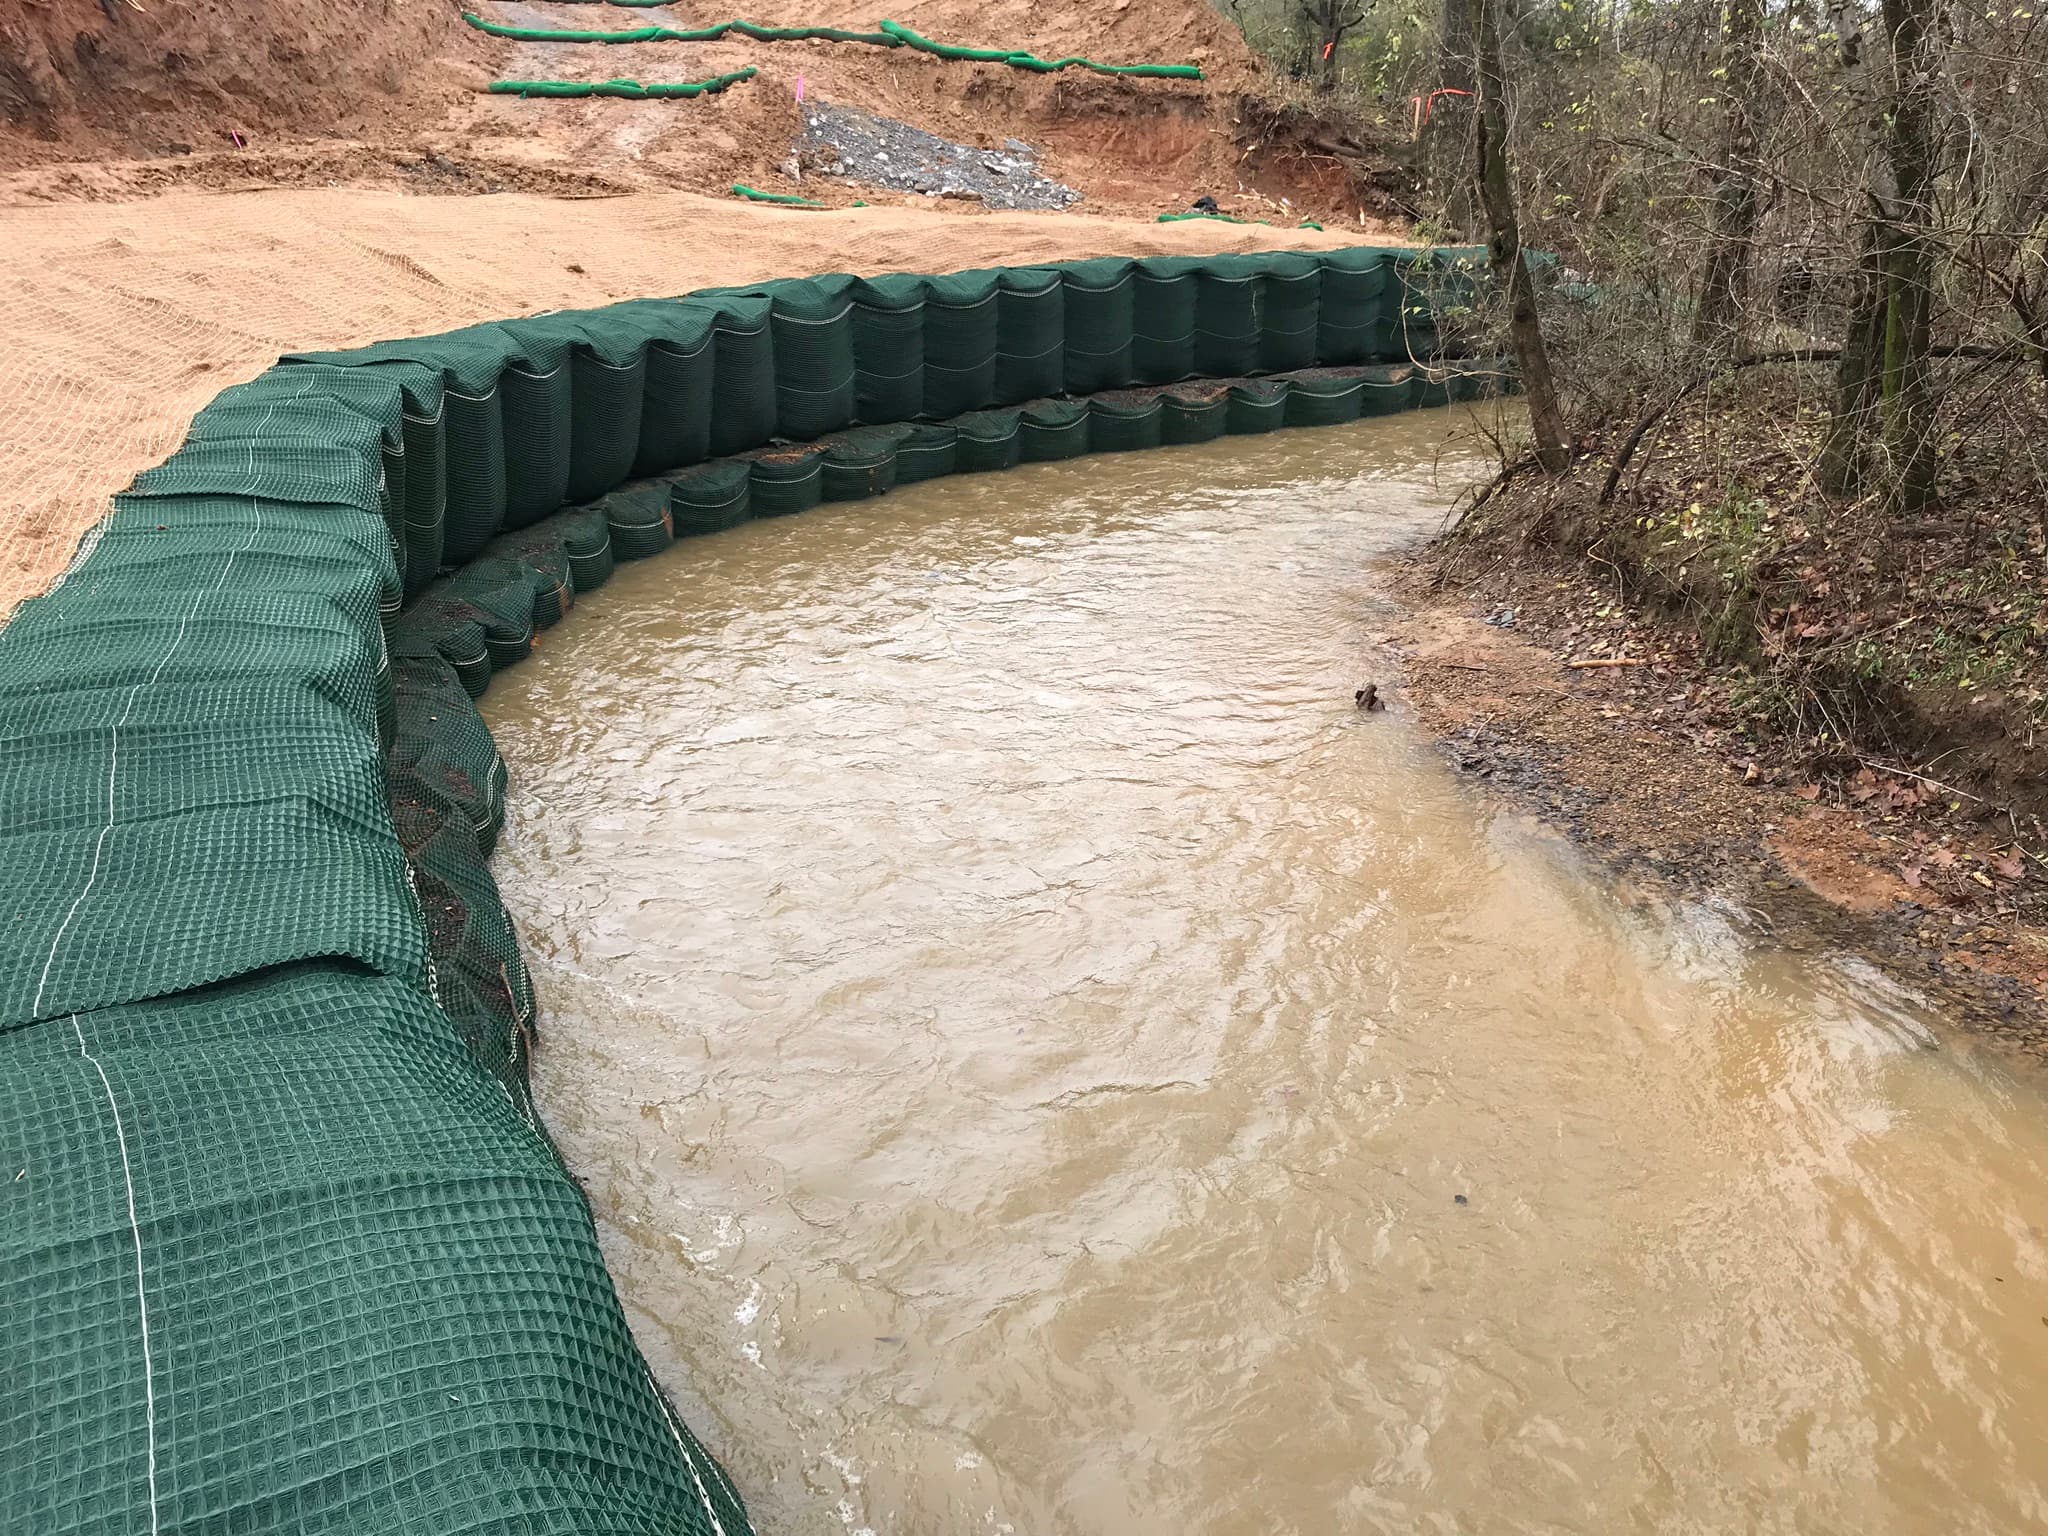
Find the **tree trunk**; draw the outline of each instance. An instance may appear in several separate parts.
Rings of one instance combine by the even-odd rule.
[[[1541,326],[1534,284],[1520,243],[1518,221],[1507,152],[1507,111],[1504,68],[1494,7],[1499,0],[1476,0],[1476,88],[1479,108],[1475,125],[1477,194],[1487,222],[1489,264],[1495,280],[1508,295],[1510,336],[1528,406],[1537,459],[1550,474],[1562,474],[1570,465],[1569,445]]]
[[[1898,515],[1919,515],[1933,499],[1937,461],[1929,357],[1934,280],[1935,71],[1932,0],[1884,0],[1883,14],[1891,45],[1895,86],[1886,140],[1895,192],[1890,220],[1895,236],[1887,243],[1885,265],[1885,319],[1882,385],[1884,442],[1891,465],[1890,506]]]
[[[1732,352],[1740,340],[1742,312],[1748,292],[1760,190],[1755,172],[1761,65],[1762,0],[1728,0],[1724,28],[1723,67],[1724,76],[1723,171],[1712,205],[1707,255],[1701,278],[1695,320],[1694,343],[1705,352]]]
[[[1818,476],[1824,489],[1835,495],[1852,496],[1861,491],[1866,467],[1865,441],[1874,418],[1881,367],[1885,312],[1886,227],[1873,219],[1863,225],[1859,258],[1835,381],[1835,397],[1823,444]]]
[[[1885,277],[1891,234],[1889,211],[1892,190],[1889,161],[1879,147],[1881,116],[1872,77],[1873,67],[1860,12],[1844,0],[1836,0],[1831,12],[1840,43],[1839,64],[1845,75],[1867,176],[1869,209],[1859,228],[1857,261],[1851,284],[1832,407],[1824,438],[1819,471],[1820,484],[1833,495],[1853,496],[1862,493],[1869,464],[1868,444],[1877,415],[1885,314]]]

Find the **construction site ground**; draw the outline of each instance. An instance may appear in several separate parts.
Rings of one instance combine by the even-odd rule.
[[[1199,0],[906,5],[895,18],[947,42],[1125,62],[1199,63],[1202,82],[1038,73],[850,43],[747,41],[613,45],[503,42],[468,26],[456,0],[268,0],[262,7],[205,0],[10,0],[0,12],[0,315],[16,365],[0,376],[0,615],[50,584],[115,491],[174,449],[194,411],[289,350],[342,347],[499,318],[818,271],[950,270],[1111,254],[1185,254],[1401,240],[1370,208],[1359,165],[1300,144],[1262,141],[1245,123],[1259,73],[1238,32]],[[999,153],[1010,139],[1032,146],[1038,171],[1082,193],[1070,212],[989,212],[974,202],[859,186],[800,167],[803,99],[845,105]],[[760,74],[723,94],[688,100],[528,100],[485,92],[497,78],[691,80],[752,64]],[[583,29],[705,25],[732,18],[698,8],[472,0],[493,21]],[[776,0],[745,12],[763,25],[871,28],[881,17],[852,5]],[[745,203],[732,182],[820,199],[824,211]],[[1155,222],[1205,195],[1245,222]]]

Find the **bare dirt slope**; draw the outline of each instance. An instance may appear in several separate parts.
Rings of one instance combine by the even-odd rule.
[[[1352,220],[1373,201],[1358,179],[1366,165],[1246,135],[1244,106],[1259,71],[1239,32],[1203,0],[759,0],[628,8],[542,0],[198,0],[0,0],[0,201],[120,197],[188,186],[385,185],[437,192],[681,189],[724,192],[735,179],[849,204],[862,190],[785,175],[799,125],[798,94],[894,117],[960,142],[989,147],[1016,136],[1041,148],[1044,173],[1077,187],[1094,207],[1153,213],[1182,208],[1205,192],[1238,213]],[[873,29],[885,12],[943,42],[1121,62],[1196,63],[1204,81],[1111,78],[1076,70],[1050,75],[946,60],[909,50],[830,42],[590,44],[528,43],[491,38],[462,22],[464,8],[512,25],[602,30],[704,26],[740,14],[767,25]],[[748,65],[761,73],[722,95],[682,101],[528,100],[484,94],[493,79],[692,81]]]
[[[818,271],[946,270],[1116,254],[1143,255],[1339,245],[1352,236],[1203,222],[1162,225],[1076,214],[958,214],[936,206],[805,212],[669,192],[573,201],[526,194],[460,198],[342,189],[168,194],[128,203],[56,204],[10,210],[0,254],[0,329],[18,366],[0,371],[0,614],[48,585],[115,492],[176,447],[191,416],[223,387],[254,376],[286,350],[348,346],[520,314]]]

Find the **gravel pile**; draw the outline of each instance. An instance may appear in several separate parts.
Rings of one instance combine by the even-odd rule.
[[[1036,174],[1037,151],[1021,140],[1009,139],[996,151],[957,144],[903,123],[854,109],[821,103],[803,105],[805,124],[795,156],[803,172],[833,176],[865,185],[929,196],[977,200],[993,210],[1062,210],[1081,200],[1079,191]]]

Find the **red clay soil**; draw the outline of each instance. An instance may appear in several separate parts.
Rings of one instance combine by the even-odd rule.
[[[893,117],[957,141],[992,147],[1013,136],[1039,147],[1043,172],[1078,188],[1094,208],[1149,214],[1180,209],[1206,192],[1235,214],[1290,222],[1303,213],[1356,226],[1376,200],[1354,172],[1387,170],[1290,142],[1247,105],[1259,68],[1236,28],[1202,0],[990,1],[783,0],[652,9],[512,0],[466,0],[480,15],[520,25],[602,30],[724,21],[734,9],[763,24],[872,28],[885,11],[937,40],[1120,62],[1196,62],[1203,82],[1106,77],[1074,70],[1051,76],[852,43],[540,44],[493,40],[461,21],[462,0],[132,0],[0,0],[0,203],[124,198],[172,189],[369,185],[441,194],[524,191],[581,196],[675,188],[724,193],[735,180],[833,202],[916,200],[792,173],[799,93]],[[749,66],[761,73],[725,94],[685,101],[523,100],[483,92],[497,78],[689,80]]]

